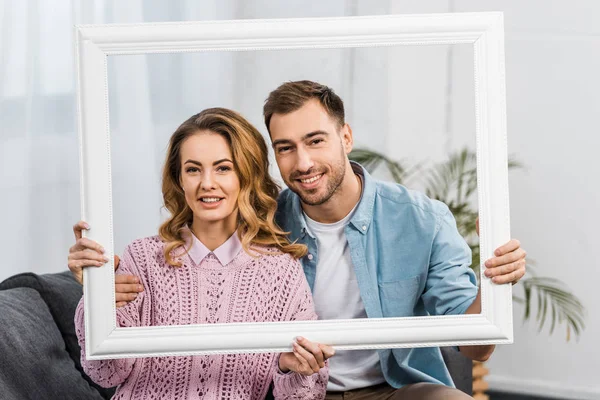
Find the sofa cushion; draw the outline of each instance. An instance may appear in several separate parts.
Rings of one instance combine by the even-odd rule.
[[[10,400],[39,399],[93,399],[102,400],[103,398],[97,390],[91,387],[76,368],[70,356],[65,350],[65,343],[44,300],[36,290],[28,288],[16,288],[0,291],[0,355],[0,390],[2,399]]]
[[[472,372],[473,364],[472,360],[468,358],[458,351],[458,349],[454,347],[441,347],[441,352],[446,365],[447,366],[456,388],[471,396],[472,394]]]
[[[107,389],[95,384],[83,371],[80,360],[80,349],[74,327],[74,316],[77,305],[82,295],[82,286],[76,282],[69,271],[58,273],[37,275],[33,273],[24,273],[13,276],[0,283],[0,290],[23,287],[35,289],[44,301],[64,341],[63,346],[71,357],[75,367],[89,384],[100,392],[105,399],[109,399],[114,393],[116,389]]]

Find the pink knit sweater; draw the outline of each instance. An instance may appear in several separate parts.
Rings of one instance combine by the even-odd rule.
[[[117,273],[139,276],[144,289],[135,300],[117,310],[117,322],[120,327],[220,323],[307,320],[317,319],[308,285],[299,262],[286,254],[252,257],[240,249],[239,240],[235,234],[220,248],[210,253],[195,237],[191,252],[181,257],[182,267],[172,267],[166,263],[163,253],[163,243],[158,236],[136,240],[126,248]],[[81,350],[81,360],[84,370],[95,382],[104,387],[119,386],[113,399],[149,400],[154,399],[263,399],[273,381],[275,399],[324,399],[328,377],[327,366],[318,373],[308,377],[295,373],[282,374],[278,368],[278,355],[273,353],[162,357],[89,361],[85,357],[84,311],[82,298],[76,311],[75,324]]]

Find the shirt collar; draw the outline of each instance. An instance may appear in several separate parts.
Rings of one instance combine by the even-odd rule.
[[[237,233],[237,231],[221,245],[212,252],[189,230],[192,242],[191,247],[188,253],[193,262],[198,266],[205,258],[205,257],[212,253],[218,259],[222,266],[225,266],[233,260],[242,249],[242,245]],[[187,243],[188,247],[190,244],[188,236]]]
[[[372,221],[375,198],[377,187],[376,181],[372,178],[365,168],[356,162],[350,161],[354,172],[360,176],[362,180],[362,194],[358,205],[349,223],[353,225],[358,230],[365,235]]]

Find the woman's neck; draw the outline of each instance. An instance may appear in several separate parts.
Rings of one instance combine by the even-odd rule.
[[[233,221],[225,220],[210,222],[194,220],[191,227],[192,232],[200,242],[201,242],[211,251],[213,251],[219,247],[229,239],[234,234],[237,229],[237,217],[231,220]]]

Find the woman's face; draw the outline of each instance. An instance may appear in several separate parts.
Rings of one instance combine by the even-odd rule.
[[[220,135],[210,131],[201,131],[183,140],[180,153],[181,169],[181,184],[184,190],[187,204],[193,212],[194,222],[207,223],[224,222],[226,226],[236,225],[238,213],[238,197],[240,189],[240,182],[234,167],[232,153],[229,145],[225,138]]]

